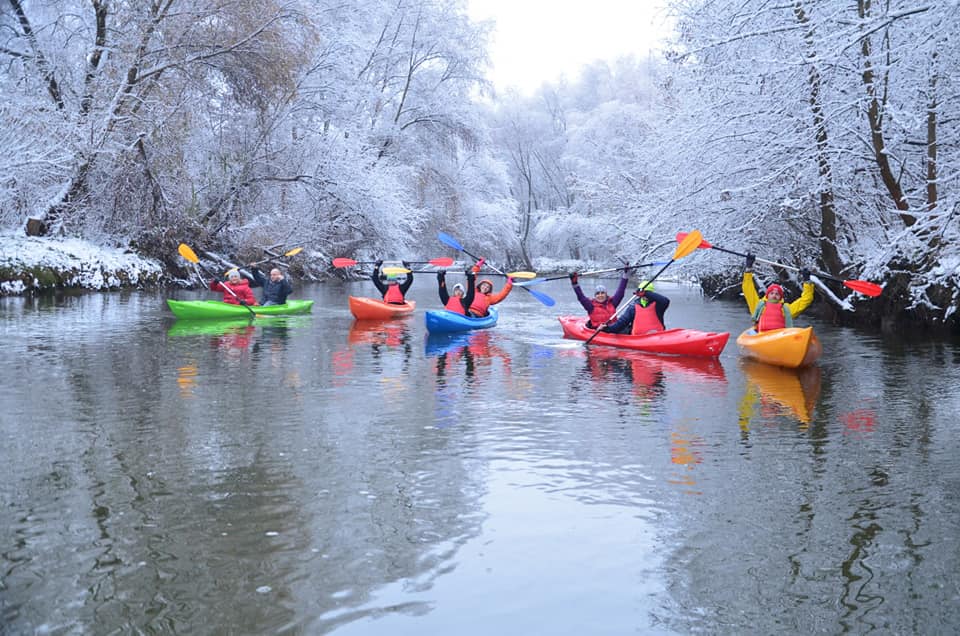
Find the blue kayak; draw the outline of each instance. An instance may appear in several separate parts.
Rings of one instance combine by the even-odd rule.
[[[432,334],[441,333],[452,333],[494,327],[498,322],[498,311],[490,306],[488,316],[478,318],[466,316],[446,310],[434,310],[425,312],[426,328]]]

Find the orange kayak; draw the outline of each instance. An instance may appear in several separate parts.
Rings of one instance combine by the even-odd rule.
[[[378,299],[349,296],[349,308],[354,317],[359,320],[379,320],[403,317],[411,314],[414,310],[416,305],[415,301],[407,301],[402,304],[390,304]]]
[[[744,356],[772,365],[793,368],[809,366],[819,359],[822,353],[822,345],[813,332],[813,327],[798,328],[792,327],[758,333],[752,328],[741,333],[736,342]]]

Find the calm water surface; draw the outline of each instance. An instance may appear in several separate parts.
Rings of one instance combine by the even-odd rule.
[[[155,293],[99,294],[40,299],[0,298],[0,632],[12,634],[165,633],[301,634],[954,633],[960,629],[960,396],[960,347],[951,343],[903,343],[814,322],[826,351],[816,368],[800,373],[744,363],[732,341],[717,362],[638,355],[562,340],[556,315],[582,313],[565,281],[537,287],[559,301],[550,309],[519,289],[504,303],[499,327],[467,336],[436,339],[425,336],[422,310],[439,306],[431,276],[410,290],[420,306],[412,319],[385,323],[354,323],[344,296],[373,294],[370,283],[301,286],[297,293],[318,301],[311,316],[223,324],[176,321]],[[705,301],[692,289],[657,283],[673,300],[667,324],[738,333],[746,324],[741,304]],[[211,297],[184,290],[179,298]]]

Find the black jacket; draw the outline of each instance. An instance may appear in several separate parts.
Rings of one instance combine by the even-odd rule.
[[[268,303],[277,304],[285,304],[287,296],[292,292],[292,286],[287,278],[283,278],[278,282],[274,282],[267,277],[257,268],[255,266],[250,270],[254,278],[253,288],[259,286],[264,289],[261,300],[261,306]]]

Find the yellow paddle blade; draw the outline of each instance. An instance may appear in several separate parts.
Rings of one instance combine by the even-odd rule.
[[[403,267],[383,267],[380,271],[384,274],[388,276],[411,273],[411,270]]]
[[[676,260],[684,257],[695,251],[700,245],[702,241],[702,233],[698,230],[693,230],[679,243],[671,259]]]
[[[199,259],[195,252],[191,248],[185,244],[181,243],[178,248],[178,253],[184,258],[192,263],[196,264],[199,263]]]
[[[288,257],[293,256],[303,251],[303,247],[296,247],[284,253],[283,257]]]
[[[524,279],[528,280],[531,279],[536,278],[537,274],[535,272],[527,271],[518,271],[514,272],[508,272],[506,275],[509,277],[516,279]]]

